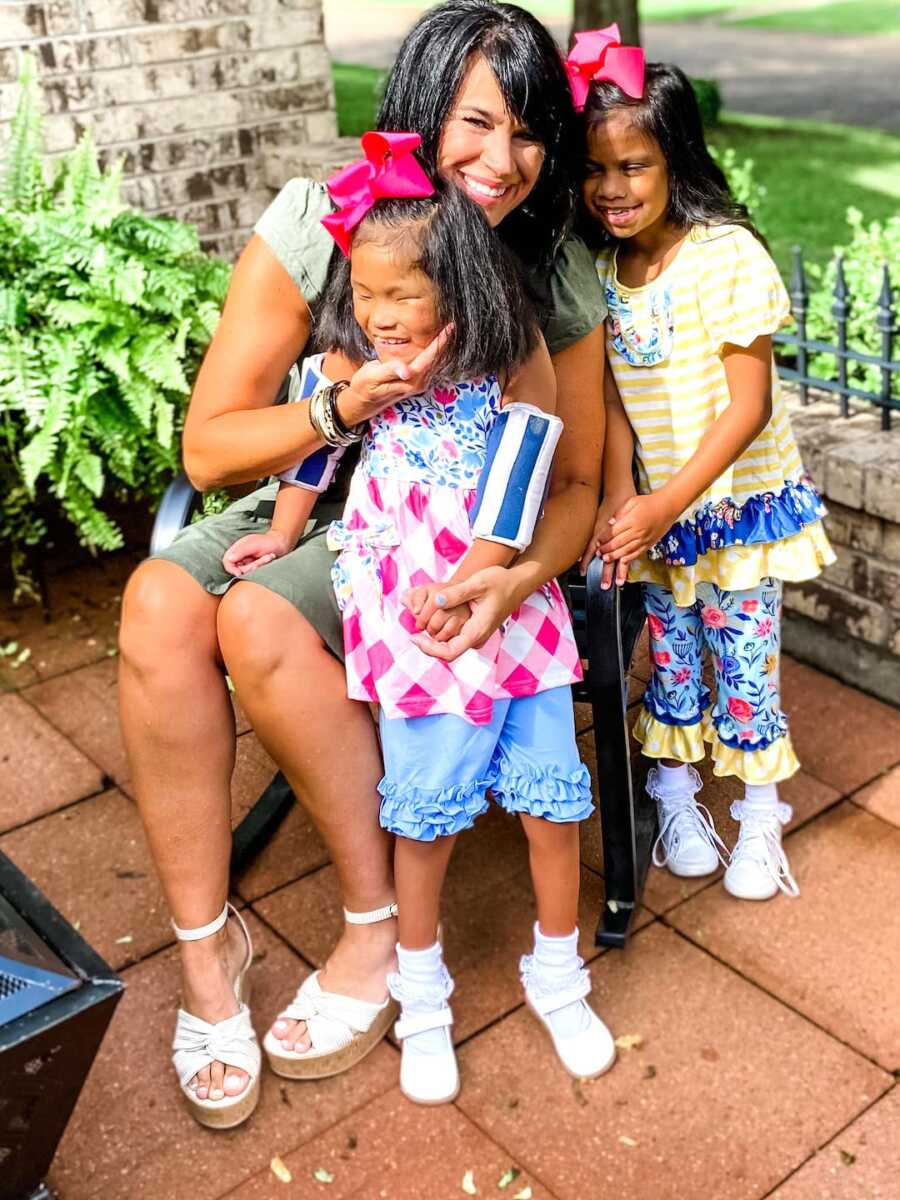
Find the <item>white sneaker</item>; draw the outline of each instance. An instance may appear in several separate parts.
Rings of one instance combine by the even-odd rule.
[[[549,1035],[562,1065],[575,1078],[591,1078],[601,1075],[613,1065],[616,1057],[615,1043],[610,1031],[585,1001],[591,990],[589,975],[580,957],[575,958],[572,973],[565,977],[548,977],[536,963],[533,955],[524,955],[520,961],[520,972],[527,1004]],[[584,1011],[580,1014],[567,1013],[565,1021],[559,1021],[560,1010],[577,1005]]]
[[[694,877],[707,875],[715,871],[720,863],[727,863],[727,849],[715,829],[712,817],[707,808],[696,801],[695,795],[703,786],[697,770],[688,766],[687,779],[684,788],[677,791],[662,790],[658,771],[655,767],[649,771],[646,788],[649,796],[656,801],[659,826],[659,833],[653,847],[653,863],[659,867],[666,866],[675,876]]]
[[[387,982],[391,995],[401,1006],[401,1016],[394,1028],[395,1035],[402,1043],[400,1078],[400,1090],[410,1100],[421,1105],[439,1105],[454,1100],[459,1093],[459,1074],[450,1030],[453,1022],[452,1011],[446,1003],[453,990],[453,980],[443,965],[441,980],[438,986],[415,987],[398,973],[389,974]]]
[[[764,900],[774,897],[779,890],[788,896],[797,897],[800,889],[791,873],[781,840],[781,828],[792,819],[792,808],[783,801],[761,809],[744,801],[736,801],[730,806],[731,817],[740,822],[738,840],[731,854],[731,860],[724,876],[724,887],[734,897],[750,900]]]

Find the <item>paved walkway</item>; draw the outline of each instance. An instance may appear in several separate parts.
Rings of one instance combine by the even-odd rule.
[[[846,123],[900,132],[900,105],[897,101],[897,81],[900,76],[900,38],[818,36],[750,28],[736,28],[707,21],[684,23],[645,23],[642,36],[650,60],[674,60],[691,75],[715,78],[722,86],[725,106],[733,111]],[[333,57],[341,61],[390,66],[400,41],[423,6],[325,0],[327,44]],[[562,46],[568,38],[568,26],[550,26]]]
[[[453,1106],[417,1109],[398,1093],[398,1049],[386,1041],[355,1072],[316,1084],[287,1083],[264,1073],[261,1106],[249,1125],[225,1135],[202,1131],[183,1112],[167,1060],[176,1004],[175,948],[134,804],[116,720],[115,639],[120,594],[131,563],[121,556],[62,576],[51,585],[52,619],[0,608],[0,647],[14,639],[32,654],[16,671],[0,657],[0,846],[123,975],[128,986],[49,1176],[62,1200],[350,1200],[460,1200],[470,1171],[479,1196],[552,1200],[896,1200],[900,1168],[900,1007],[900,712],[792,661],[784,664],[784,692],[803,769],[783,790],[797,814],[786,842],[803,896],[752,906],[728,898],[717,880],[689,881],[651,870],[638,930],[626,951],[597,953],[589,941],[604,894],[596,824],[585,829],[581,925],[598,1007],[625,1044],[614,1070],[596,1082],[573,1082],[552,1059],[545,1037],[522,1005],[515,971],[533,920],[525,846],[516,823],[495,812],[459,842],[443,904],[448,960],[458,982],[454,1000],[463,1089]],[[322,963],[340,928],[339,897],[327,853],[298,806],[258,860],[234,885],[256,939],[254,1022],[263,1031],[303,975]],[[237,821],[271,777],[272,766],[240,712],[233,815]],[[706,773],[705,798],[729,844],[736,833],[726,811],[736,790]],[[582,752],[592,762],[590,717],[579,712]],[[293,1181],[280,1183],[269,1167],[275,1155],[286,1163]],[[636,662],[635,697],[646,672],[646,651]]]

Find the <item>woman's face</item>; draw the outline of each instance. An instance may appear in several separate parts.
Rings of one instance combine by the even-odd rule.
[[[444,126],[438,152],[439,170],[463,189],[470,198],[482,207],[491,226],[495,227],[527,197],[537,183],[545,156],[544,146],[531,132],[509,114],[504,98],[492,70],[482,55],[473,58]]]
[[[610,235],[618,239],[629,238],[665,224],[669,198],[668,173],[664,157],[656,141],[635,128],[626,110],[613,111],[603,123],[589,127],[587,139],[586,174],[583,184],[583,197],[590,216],[601,223]]]

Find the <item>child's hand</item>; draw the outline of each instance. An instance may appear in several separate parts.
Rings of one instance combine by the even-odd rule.
[[[471,606],[466,601],[450,608],[437,604],[437,598],[444,591],[444,585],[433,583],[410,589],[403,598],[408,608],[416,618],[417,627],[438,642],[445,642],[458,635],[472,614]]]
[[[636,492],[632,490],[610,496],[604,496],[598,509],[594,528],[580,561],[580,574],[585,575],[592,559],[600,555],[600,546],[612,537],[614,516]],[[614,575],[616,584],[621,587],[627,580],[627,564],[607,562],[603,566],[601,586],[606,590],[612,585]]]
[[[239,539],[228,549],[223,557],[223,565],[229,573],[239,578],[243,577],[262,566],[290,552],[292,548],[285,534],[276,530],[271,530],[266,533],[247,535]]]
[[[659,492],[646,495],[633,496],[617,511],[610,525],[610,536],[600,544],[599,551],[605,563],[619,562],[626,565],[653,546],[668,530],[679,515],[672,512],[665,497]]]

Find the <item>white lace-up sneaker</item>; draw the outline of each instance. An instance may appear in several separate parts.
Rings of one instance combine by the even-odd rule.
[[[657,805],[659,832],[653,848],[653,863],[659,867],[666,866],[675,876],[694,877],[707,875],[715,871],[720,863],[727,864],[727,849],[715,829],[713,820],[707,808],[696,801],[695,795],[703,786],[697,770],[689,766],[684,787],[671,791],[661,787],[659,771],[654,767],[649,771],[647,782],[647,792]]]
[[[799,888],[791,873],[781,840],[782,827],[790,821],[793,814],[790,805],[780,801],[773,805],[755,806],[746,801],[734,801],[730,810],[733,819],[740,822],[739,835],[723,880],[726,891],[735,897],[748,900],[764,900],[774,897],[779,890],[790,897],[799,896]]]

